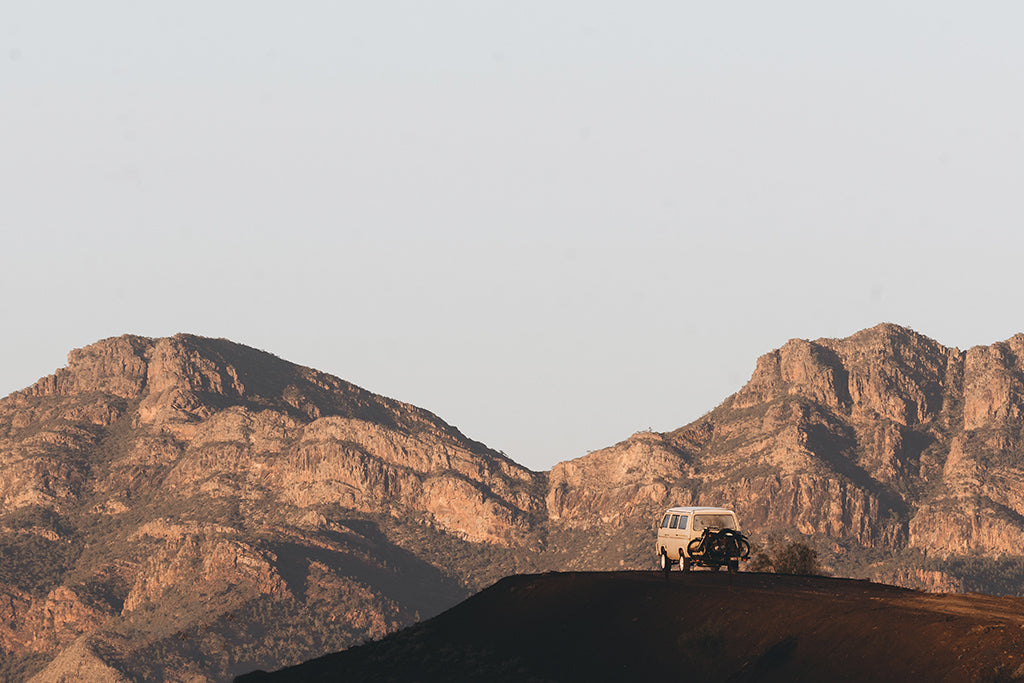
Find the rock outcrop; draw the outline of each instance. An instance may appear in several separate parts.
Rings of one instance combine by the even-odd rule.
[[[906,328],[884,324],[844,339],[794,340],[760,358],[749,383],[696,423],[664,435],[640,433],[619,444],[553,468],[548,503],[553,522],[566,525],[615,524],[641,529],[657,516],[658,509],[672,504],[712,504],[733,506],[754,536],[787,535],[817,537],[825,554],[838,554],[848,567],[851,554],[865,557],[855,571],[872,577],[895,576],[906,585],[922,588],[955,585],[956,579],[936,579],[935,566],[955,555],[990,559],[1021,558],[1024,539],[1024,456],[1021,417],[1024,400],[1024,334],[987,347],[953,350]],[[903,557],[904,569],[897,573],[866,563],[867,556]]]
[[[432,614],[466,595],[475,583],[455,570],[430,563],[428,547],[399,548],[387,533],[412,541],[422,533],[501,550],[523,545],[543,519],[542,477],[471,440],[430,412],[371,393],[339,379],[224,340],[179,335],[165,340],[128,336],[103,341],[70,354],[68,367],[0,401],[0,642],[6,661],[70,648],[54,665],[59,669],[116,667],[130,677],[218,679],[240,667],[316,655],[316,648],[344,646]],[[269,625],[336,624],[332,636],[306,634],[281,644]]]

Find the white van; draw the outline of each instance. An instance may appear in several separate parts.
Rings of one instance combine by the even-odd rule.
[[[705,528],[740,530],[735,514],[732,510],[718,507],[672,507],[665,512],[658,529],[656,552],[662,569],[667,570],[674,564],[679,564],[682,571],[689,571],[694,562],[686,550],[692,539],[700,538]],[[739,561],[730,558],[728,564],[730,571],[735,571]]]

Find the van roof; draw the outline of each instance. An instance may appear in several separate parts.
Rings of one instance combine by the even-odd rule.
[[[711,513],[709,512],[735,514],[733,510],[725,508],[717,507],[691,506],[670,507],[665,513],[686,513],[691,514],[700,512]]]

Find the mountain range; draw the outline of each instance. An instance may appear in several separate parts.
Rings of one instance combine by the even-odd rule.
[[[371,640],[441,612],[508,574],[557,570],[651,569],[654,565],[654,522],[669,505],[710,504],[733,507],[757,548],[795,538],[814,546],[825,569],[834,574],[931,590],[1018,593],[1024,577],[1024,457],[1020,416],[1024,405],[1024,335],[961,352],[900,326],[883,324],[843,339],[793,340],[761,357],[749,382],[702,418],[668,433],[643,432],[542,473],[530,471],[422,409],[374,394],[337,378],[226,340],[183,335],[159,339],[122,335],[70,352],[68,366],[0,402],[0,675],[9,679],[218,680],[258,668],[272,670]]]

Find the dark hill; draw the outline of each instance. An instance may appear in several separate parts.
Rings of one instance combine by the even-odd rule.
[[[292,681],[538,680],[543,681],[678,679],[709,681],[983,681],[1024,679],[1024,599],[973,595],[936,595],[857,580],[750,573],[735,574],[700,572],[665,575],[656,572],[574,573],[511,576],[433,619],[374,642],[273,673],[257,672],[238,678],[239,682]]]

